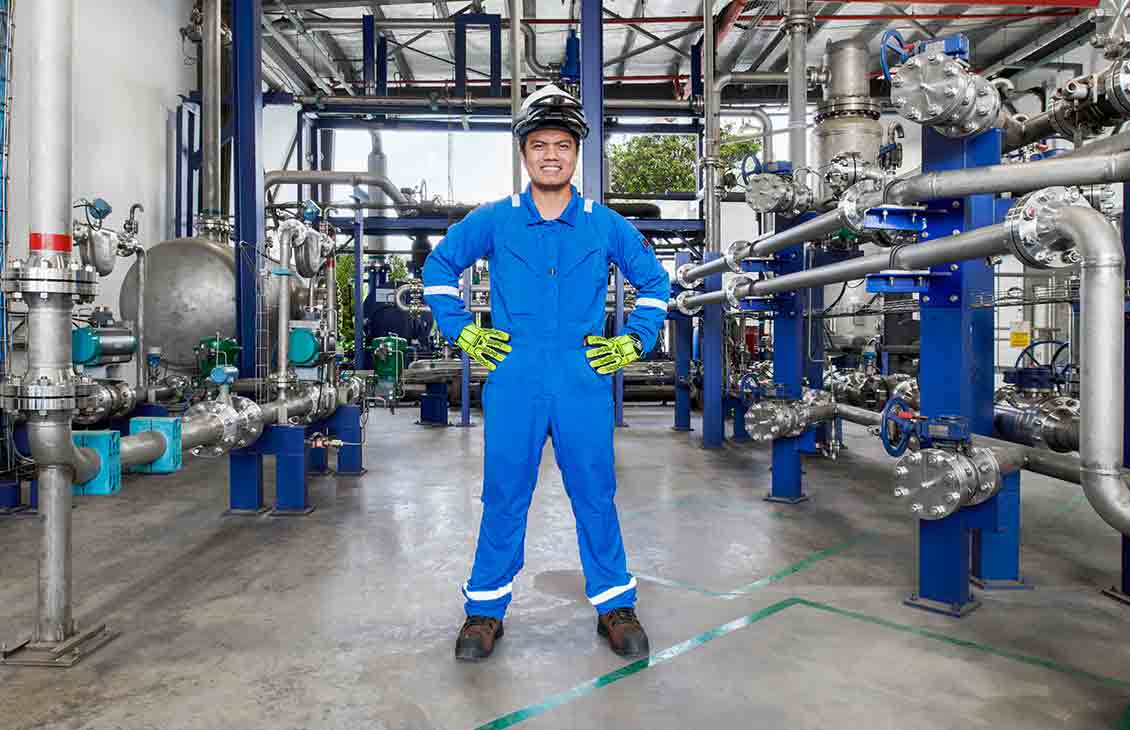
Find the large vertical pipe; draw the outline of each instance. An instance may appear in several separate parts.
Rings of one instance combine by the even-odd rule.
[[[789,37],[788,66],[789,141],[790,157],[794,170],[807,165],[807,144],[806,127],[807,105],[807,61],[806,54],[808,37],[809,19],[807,12],[807,0],[788,0],[786,23]]]
[[[204,0],[203,4],[202,73],[202,103],[201,176],[202,214],[205,218],[222,216],[220,171],[221,133],[221,74],[222,52],[221,31],[222,25],[221,0]]]
[[[39,512],[44,525],[42,532],[39,561],[37,618],[35,641],[56,643],[64,641],[73,631],[71,600],[72,576],[71,542],[72,474],[70,467],[56,465],[41,465],[38,470]]]
[[[520,112],[522,100],[522,71],[523,25],[522,21],[523,13],[523,0],[510,0],[509,6],[510,20],[509,30],[510,40],[511,118],[516,120]],[[513,141],[512,162],[512,187],[514,193],[520,193],[522,188],[522,163],[518,141],[516,137]]]
[[[279,238],[280,248],[279,252],[281,272],[278,298],[277,325],[277,367],[276,386],[278,387],[279,399],[285,401],[289,376],[290,285],[290,273],[292,243],[296,235],[305,235],[305,228],[294,220],[286,223],[294,222],[294,226],[285,226],[280,232]],[[286,409],[280,406],[279,420],[280,426],[288,423]]]
[[[718,194],[719,156],[720,116],[717,98],[721,91],[715,87],[715,66],[716,56],[714,39],[715,33],[712,2],[708,2],[704,7],[710,11],[704,14],[704,33],[702,47],[704,108],[706,112],[703,169],[703,192],[706,242],[706,251],[720,252],[722,247],[720,230],[721,224],[720,200]]]
[[[371,137],[371,147],[367,163],[368,172],[372,175],[387,179],[387,157],[383,151],[381,131],[375,129],[370,131]],[[370,202],[375,206],[384,206],[390,201],[382,186],[371,184],[366,187]],[[386,244],[386,237],[379,235],[366,237],[366,248],[371,251],[384,251]],[[387,211],[381,209],[370,211],[372,215],[383,217],[387,215]]]
[[[53,267],[66,266],[61,257],[71,254],[70,215],[73,94],[72,62],[73,10],[72,0],[40,0],[30,4],[31,87],[36,91],[28,97],[31,122],[29,148],[30,263],[53,259]],[[71,502],[73,470],[68,454],[74,451],[70,434],[71,413],[63,409],[38,413],[29,424],[29,441],[37,461],[42,529],[37,597],[38,605],[35,641],[60,642],[71,633]],[[27,371],[23,382],[45,382],[58,387],[75,382],[71,359],[71,299],[66,295],[45,293],[27,298]],[[68,449],[57,448],[64,438]]]

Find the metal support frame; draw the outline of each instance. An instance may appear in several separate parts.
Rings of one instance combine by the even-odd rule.
[[[993,427],[994,322],[992,310],[971,308],[977,294],[993,288],[992,266],[981,259],[933,267],[931,271],[948,275],[931,278],[927,293],[921,294],[921,412],[926,416],[958,415],[968,419],[973,433],[991,436]],[[988,501],[938,521],[919,520],[915,592],[904,602],[909,606],[956,617],[964,616],[980,605],[969,589],[972,579],[982,588],[1025,588],[1020,572],[1020,519],[1019,474],[1006,477],[1004,489]],[[924,173],[999,164],[1002,150],[1002,133],[995,129],[967,139],[949,139],[931,130],[923,130],[923,169]],[[925,235],[933,239],[994,224],[998,218],[995,195],[972,195],[960,200],[935,200],[928,203],[932,213]],[[952,376],[957,372],[965,374],[960,379]]]
[[[785,293],[775,299],[776,316],[773,320],[773,337],[774,379],[783,396],[799,400],[802,392],[807,346],[805,338],[805,319],[801,300],[806,291]],[[774,439],[772,446],[772,470],[769,493],[765,496],[766,501],[788,504],[795,504],[809,500],[803,489],[801,456],[805,433],[797,437]],[[779,274],[795,273],[805,268],[803,244],[785,249],[777,254]],[[777,219],[777,231],[783,231],[806,220],[809,216],[791,220]]]
[[[199,193],[199,161],[201,152],[200,129],[200,105],[187,101],[183,101],[177,107],[175,114],[175,137],[176,153],[175,174],[174,227],[173,234],[174,238],[190,237],[193,233],[194,222],[198,213]]]
[[[724,366],[723,349],[724,304],[712,304],[704,307],[701,316],[701,330],[700,353],[702,358],[703,380],[703,398],[702,435],[703,447],[709,449],[722,448],[724,441],[724,429],[725,411],[723,407],[724,390],[723,373]],[[722,288],[722,274],[718,273],[704,278],[704,292],[717,291]],[[722,255],[717,252],[705,252],[704,263],[717,259]]]
[[[353,242],[354,270],[353,274],[354,316],[354,367],[358,370],[363,370],[365,363],[364,351],[365,347],[364,337],[363,286],[363,274],[364,220],[363,211],[358,209],[355,214],[353,232]]]
[[[237,192],[235,234],[237,243],[236,260],[236,335],[241,347],[238,362],[241,375],[249,378],[255,376],[256,338],[256,314],[259,249],[265,231],[262,150],[262,88],[261,65],[261,0],[236,3],[233,21],[233,62],[235,114],[235,187]]]
[[[364,15],[362,19],[362,76],[364,88],[363,94],[372,95],[377,93],[375,76],[376,70],[376,60],[377,44],[374,17],[370,15]],[[386,84],[387,82],[387,48],[385,61],[386,69]]]
[[[668,317],[674,320],[674,342],[668,344],[675,358],[675,396],[673,429],[677,431],[691,431],[691,363],[692,359],[694,319],[672,311]],[[677,252],[676,257],[676,268],[691,263],[692,259],[689,252]]]
[[[462,98],[466,96],[467,86],[467,64],[466,43],[467,27],[472,26],[487,26],[490,34],[490,96],[495,97],[502,96],[502,35],[501,31],[502,21],[501,15],[480,13],[463,13],[455,17],[455,98]]]

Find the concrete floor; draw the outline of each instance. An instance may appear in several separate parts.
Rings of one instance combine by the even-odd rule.
[[[984,607],[962,621],[916,611],[900,604],[912,582],[913,524],[888,494],[891,462],[863,429],[847,427],[848,449],[837,462],[815,458],[806,465],[810,502],[789,507],[762,502],[769,476],[767,448],[733,445],[714,453],[701,450],[697,434],[674,433],[666,409],[628,407],[629,428],[618,433],[619,498],[630,566],[641,578],[640,609],[655,655],[627,666],[595,637],[593,612],[584,599],[572,518],[549,448],[531,518],[526,560],[500,646],[489,663],[470,665],[454,663],[451,645],[463,615],[458,587],[468,572],[477,521],[482,429],[421,429],[412,410],[373,413],[368,430],[366,477],[312,480],[313,514],[302,518],[225,517],[227,462],[194,460],[181,475],[128,479],[118,496],[79,498],[75,515],[75,612],[82,623],[107,621],[125,633],[71,670],[0,669],[0,728],[363,728],[384,729],[543,728],[1099,728],[1130,727],[1130,644],[1124,640],[1130,609],[1097,594],[1117,576],[1119,542],[1071,485],[1024,475],[1024,571],[1037,590],[983,593]],[[0,636],[11,642],[29,628],[33,614],[37,521],[0,517]]]

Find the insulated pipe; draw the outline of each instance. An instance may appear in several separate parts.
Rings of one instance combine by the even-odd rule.
[[[324,170],[277,170],[267,172],[264,177],[264,189],[269,190],[277,185],[298,183],[316,185],[325,185],[338,184],[355,186],[372,185],[380,187],[397,205],[408,206],[414,204],[387,177],[365,173]]]
[[[887,190],[887,200],[900,205],[942,198],[958,198],[976,194],[1010,192],[1016,195],[1051,186],[1069,186],[1130,181],[1130,151],[1112,155],[1077,155],[1060,157],[1017,165],[998,165],[924,174],[893,183]]]
[[[1130,494],[1121,472],[1124,425],[1123,351],[1125,310],[1124,297],[1124,255],[1119,234],[1100,213],[1088,207],[1070,206],[1060,210],[1055,223],[1055,231],[1077,245],[1082,257],[1080,295],[1081,321],[1088,323],[1081,331],[1080,457],[1083,489],[1091,505],[1106,522],[1124,535],[1130,535]]]
[[[203,0],[202,73],[202,107],[201,174],[200,182],[202,199],[201,214],[205,217],[217,217],[222,215],[220,166],[221,148],[221,121],[222,15],[221,0]]]
[[[788,63],[789,148],[790,158],[794,170],[807,166],[807,137],[806,130],[807,108],[807,54],[808,31],[811,21],[808,15],[807,0],[788,0],[786,24],[789,40]]]

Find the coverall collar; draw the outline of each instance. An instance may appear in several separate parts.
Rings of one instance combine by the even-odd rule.
[[[572,196],[569,203],[556,220],[566,224],[571,227],[575,227],[578,210],[583,203],[582,198],[575,187],[571,185],[570,188]],[[521,195],[522,207],[527,215],[527,225],[534,225],[546,222],[540,213],[532,197],[531,188],[529,183]]]

